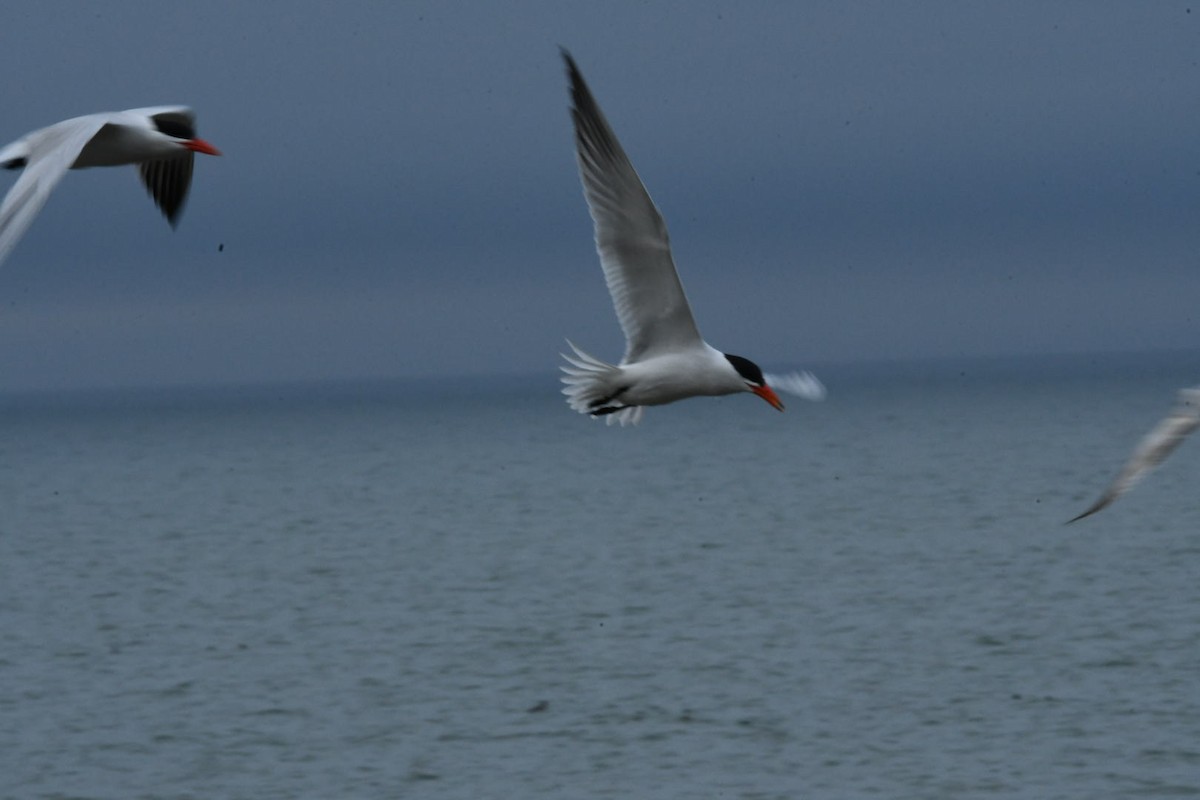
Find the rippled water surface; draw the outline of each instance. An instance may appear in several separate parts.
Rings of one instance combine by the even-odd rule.
[[[552,381],[244,393],[0,399],[0,798],[514,798],[519,797],[764,798],[1197,797],[1200,789],[1200,441],[1189,442],[1150,480],[1097,517],[1064,527],[1103,487],[1139,436],[1170,407],[1175,388],[1200,380],[1195,356],[1148,367],[1128,362],[1001,363],[829,371],[826,404],[792,403],[784,416],[748,395],[650,410],[639,429],[606,428],[569,412]]]

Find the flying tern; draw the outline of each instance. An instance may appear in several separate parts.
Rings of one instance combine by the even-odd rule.
[[[1089,516],[1105,508],[1143,479],[1147,473],[1160,464],[1181,444],[1186,437],[1200,426],[1200,386],[1180,390],[1175,407],[1141,440],[1120,472],[1095,503],[1082,513],[1070,520],[1068,524]]]
[[[571,55],[563,50],[570,87],[577,159],[585,196],[594,223],[596,247],[620,325],[626,337],[626,353],[618,366],[589,355],[568,340],[574,354],[564,356],[563,392],[573,410],[623,425],[638,423],[646,406],[660,405],[695,396],[715,396],[751,391],[782,412],[783,406],[775,389],[817,401],[825,395],[824,387],[810,372],[766,376],[750,359],[724,353],[708,345],[700,335],[673,262],[666,224],[605,118]]]
[[[161,106],[87,115],[66,120],[30,133],[0,150],[0,167],[23,170],[0,206],[0,264],[4,260],[28,227],[68,169],[137,164],[142,180],[155,202],[172,226],[177,223],[191,182],[194,154],[221,155],[214,146],[195,136],[194,112],[183,106]]]

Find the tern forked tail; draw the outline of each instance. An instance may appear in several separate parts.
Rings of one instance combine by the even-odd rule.
[[[562,391],[567,398],[569,406],[578,412],[596,417],[604,416],[610,426],[615,420],[623,426],[631,424],[636,425],[642,417],[644,407],[627,405],[621,401],[620,396],[628,388],[621,385],[622,371],[620,367],[603,361],[586,353],[568,340],[574,355],[561,354],[570,366],[562,366],[564,387]]]

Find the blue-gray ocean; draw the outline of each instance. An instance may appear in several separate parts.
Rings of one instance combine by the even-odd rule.
[[[1168,798],[1200,795],[1200,440],[1188,442],[1149,480],[1096,517],[1063,526],[1102,490],[1137,440],[1172,406],[1176,388],[1200,383],[1200,355],[1179,354],[842,366],[820,370],[831,392],[823,405],[793,400],[783,416],[750,395],[650,408],[639,428],[610,428],[569,411],[553,377],[223,391],[0,396],[0,797],[7,798],[914,798]]]

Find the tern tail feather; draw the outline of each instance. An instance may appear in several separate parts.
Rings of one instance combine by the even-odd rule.
[[[639,423],[644,409],[640,406],[628,405],[621,401],[621,394],[629,388],[622,385],[623,372],[621,367],[603,361],[584,352],[568,340],[574,355],[562,354],[569,366],[562,366],[564,387],[562,391],[567,398],[568,405],[577,412],[597,417],[603,416],[609,425],[619,422],[622,426]]]

